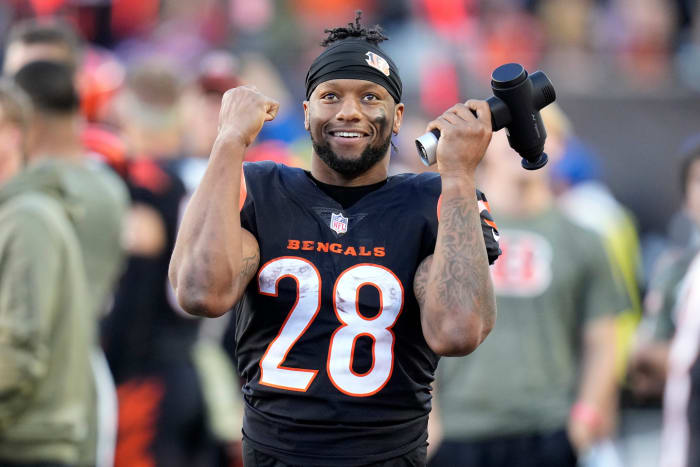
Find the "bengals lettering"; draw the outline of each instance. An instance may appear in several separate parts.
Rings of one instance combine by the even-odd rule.
[[[369,249],[364,246],[355,247],[351,246],[345,246],[339,243],[321,242],[310,240],[303,241],[290,239],[288,242],[287,249],[292,250],[315,251],[327,253],[342,254],[348,256],[362,256],[367,257],[371,256],[378,257],[383,257],[386,255],[384,247],[376,247]]]

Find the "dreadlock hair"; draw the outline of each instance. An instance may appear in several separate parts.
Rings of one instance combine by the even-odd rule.
[[[365,40],[376,45],[385,40],[388,40],[388,37],[384,35],[380,26],[376,25],[371,28],[367,28],[361,25],[360,21],[362,14],[362,10],[357,10],[355,21],[354,23],[348,23],[348,27],[340,27],[329,29],[325,29],[324,33],[328,33],[328,36],[321,42],[321,46],[326,47],[335,42],[343,40],[350,37],[364,38]]]

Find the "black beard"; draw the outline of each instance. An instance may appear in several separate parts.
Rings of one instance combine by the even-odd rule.
[[[367,171],[386,156],[388,150],[391,143],[391,134],[386,139],[377,146],[368,145],[363,151],[360,157],[356,159],[346,159],[341,157],[330,148],[330,144],[325,140],[322,145],[311,136],[312,145],[315,152],[328,167],[347,178],[354,178]]]

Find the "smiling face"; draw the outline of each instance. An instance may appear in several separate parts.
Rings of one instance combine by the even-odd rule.
[[[384,87],[369,81],[350,79],[328,80],[318,85],[311,95],[309,101],[304,102],[305,126],[310,133],[315,155],[321,159],[327,167],[346,178],[354,178],[370,170],[388,155],[392,132],[398,133],[403,113],[403,104],[396,104],[391,96]]]

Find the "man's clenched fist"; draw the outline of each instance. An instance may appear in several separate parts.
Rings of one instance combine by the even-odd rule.
[[[280,104],[275,100],[264,95],[253,86],[238,86],[229,90],[223,95],[218,127],[219,137],[238,138],[243,145],[249,146],[257,136],[261,129],[264,122],[273,120],[277,114]]]

